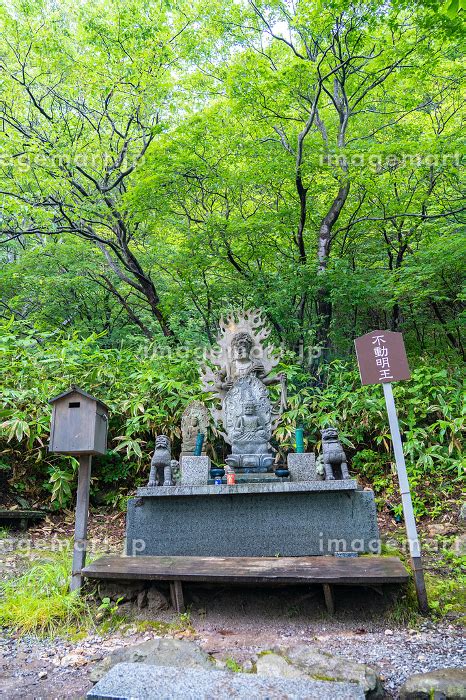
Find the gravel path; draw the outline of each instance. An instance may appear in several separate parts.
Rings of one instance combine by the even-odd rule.
[[[388,696],[396,698],[400,686],[410,675],[444,667],[466,666],[464,630],[454,619],[435,624],[429,620],[422,620],[409,626],[396,624],[396,590],[386,589],[384,595],[370,589],[338,589],[336,596],[337,611],[332,619],[326,614],[321,587],[309,588],[252,589],[217,587],[198,587],[185,585],[185,596],[190,612],[192,630],[173,635],[195,640],[207,651],[220,660],[234,660],[246,669],[251,668],[255,655],[261,651],[303,643],[315,645],[323,650],[378,667]],[[138,632],[134,622],[119,627],[119,631],[102,636],[90,634],[79,641],[38,639],[31,637],[15,638],[0,630],[0,697],[10,700],[79,700],[92,687],[88,676],[95,663],[117,648],[150,640],[158,635],[155,631]],[[26,555],[6,549],[0,553],[0,578],[4,579],[17,574],[49,547],[50,537],[70,537],[73,522],[71,516],[67,521],[47,522],[34,533],[41,541],[35,541]],[[91,530],[97,542],[105,542],[105,551],[118,552],[121,547],[124,518],[117,516],[110,530],[107,517],[95,516],[91,522]],[[177,622],[180,618],[171,610],[156,614],[160,622]]]
[[[406,678],[413,674],[443,667],[457,667],[465,664],[466,645],[461,627],[450,624],[436,624],[426,621],[417,629],[389,628],[372,607],[372,615],[366,614],[363,623],[357,611],[341,610],[333,619],[326,617],[318,596],[299,602],[299,591],[288,591],[288,604],[294,612],[291,620],[277,592],[225,589],[217,599],[210,591],[196,593],[196,601],[208,604],[204,596],[210,597],[210,607],[194,608],[192,614],[193,630],[175,636],[196,640],[204,649],[220,660],[233,659],[248,668],[258,652],[276,647],[306,643],[359,662],[378,666],[389,697],[397,697],[397,691]],[[141,633],[128,624],[123,631],[105,636],[91,635],[75,643],[26,637],[19,639],[0,637],[0,697],[10,700],[81,699],[91,686],[88,677],[94,663],[119,647],[141,643],[158,636],[151,632]],[[173,612],[160,614],[160,619],[171,621],[177,619]],[[341,600],[340,606],[351,601]]]
[[[392,636],[380,631],[361,635],[350,633],[344,633],[338,636],[330,633],[327,637],[319,635],[319,645],[333,653],[348,657],[352,660],[376,666],[381,670],[384,686],[388,693],[396,697],[396,692],[407,678],[416,673],[421,673],[444,667],[458,667],[466,664],[466,643],[462,631],[451,626],[441,626],[433,629],[428,628],[420,631],[394,630]]]

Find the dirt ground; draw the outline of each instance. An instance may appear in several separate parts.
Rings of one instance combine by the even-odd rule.
[[[166,632],[170,636],[192,639],[219,660],[237,663],[248,670],[257,652],[303,643],[315,645],[321,649],[378,667],[389,697],[397,697],[397,690],[409,675],[442,667],[456,667],[464,664],[466,645],[458,617],[453,614],[439,622],[425,619],[406,625],[396,623],[398,589],[388,587],[381,596],[380,591],[347,587],[336,590],[336,614],[332,617],[327,616],[321,587],[251,588],[184,586],[189,613],[183,620],[185,630]],[[0,697],[10,700],[54,700],[83,698],[92,685],[89,675],[95,663],[115,649],[149,640],[161,634],[159,629],[142,629],[130,620],[119,628],[104,634],[97,627],[79,641],[56,639],[41,639],[4,632],[0,635]],[[23,536],[18,532],[13,536],[30,542],[27,560],[40,557],[50,541],[60,541],[72,534],[72,514],[65,518],[52,518]],[[97,552],[117,552],[121,550],[123,531],[123,517],[96,514],[91,518],[90,539]],[[15,551],[0,553],[0,572],[3,577],[14,575],[28,563],[23,555],[17,555]],[[170,609],[157,614],[157,620],[163,623],[180,623],[180,616]],[[454,527],[446,523],[442,530],[447,532]]]

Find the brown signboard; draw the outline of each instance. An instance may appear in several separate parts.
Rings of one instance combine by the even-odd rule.
[[[402,333],[388,331],[376,330],[360,337],[355,340],[355,345],[362,385],[392,382],[410,379],[410,372],[403,340]]]

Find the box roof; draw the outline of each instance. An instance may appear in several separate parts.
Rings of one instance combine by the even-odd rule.
[[[101,400],[94,397],[88,393],[73,384],[70,389],[50,399],[49,402],[51,404],[73,393],[77,393],[82,395],[96,402],[102,406],[108,411],[109,407]]]

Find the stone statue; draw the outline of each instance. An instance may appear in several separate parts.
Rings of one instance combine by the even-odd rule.
[[[151,462],[151,467],[148,485],[149,487],[165,485],[166,478],[165,471],[166,468],[174,468],[174,462],[178,465],[177,460],[171,460],[171,447],[169,437],[162,435],[156,436],[155,449]],[[169,480],[171,481],[171,470]]]
[[[266,327],[259,310],[229,315],[226,320],[221,319],[218,346],[209,353],[208,358],[216,369],[206,366],[201,373],[205,390],[214,393],[222,405],[213,410],[215,425],[222,424],[224,430],[219,432],[233,450],[226,460],[227,464],[240,471],[268,471],[275,460],[268,442],[286,404],[286,387],[284,374],[273,375],[272,370],[280,360],[273,346],[263,344],[270,332]],[[281,386],[280,407],[272,406],[267,387],[278,382]]]
[[[197,436],[199,432],[206,435],[209,423],[209,415],[207,409],[204,404],[200,401],[195,400],[188,405],[183,413],[181,421],[182,441],[182,446],[181,451],[182,455],[193,455],[195,450]],[[202,453],[205,454],[205,440]]]
[[[270,437],[269,431],[267,426],[263,421],[261,417],[257,415],[254,401],[247,399],[244,404],[243,408],[243,412],[237,419],[234,426],[232,448],[233,453],[241,454],[245,453],[262,454],[267,452],[268,448],[268,441]]]
[[[176,468],[177,468],[178,464],[178,460],[171,460],[169,465],[164,467],[164,477],[163,486],[165,487],[170,486],[174,486],[175,484],[173,473]]]
[[[325,474],[325,479],[330,480],[335,480],[334,466],[341,468],[342,479],[350,479],[347,463],[347,458],[342,446],[338,438],[338,431],[334,428],[331,427],[321,430],[322,440],[322,455]]]

